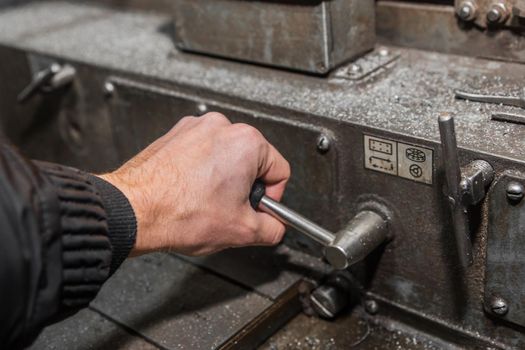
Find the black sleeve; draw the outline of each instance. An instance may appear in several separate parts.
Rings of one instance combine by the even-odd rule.
[[[0,144],[0,301],[0,343],[3,348],[21,348],[31,343],[44,326],[61,319],[83,308],[95,297],[103,283],[128,255],[135,242],[136,224],[134,213],[126,197],[112,185],[98,178],[75,169],[54,164],[28,161],[8,145]]]

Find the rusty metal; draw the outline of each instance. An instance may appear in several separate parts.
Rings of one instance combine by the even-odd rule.
[[[440,52],[493,59],[521,62],[525,62],[525,37],[521,34],[519,29],[506,29],[496,28],[482,29],[478,25],[469,22],[459,23],[454,6],[444,6],[405,1],[377,1],[377,26],[378,42],[387,45],[396,45]],[[484,21],[487,16],[480,15],[476,16]]]
[[[175,21],[175,34],[177,47],[184,50],[221,56],[234,59],[271,65],[320,74],[326,73],[335,67],[372,49],[375,42],[375,13],[373,0],[327,0],[249,2],[236,0],[177,0],[173,2],[177,9],[174,13]]]

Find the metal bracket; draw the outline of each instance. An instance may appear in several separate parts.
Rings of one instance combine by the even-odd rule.
[[[350,80],[360,80],[372,74],[373,73],[382,69],[389,64],[397,60],[401,56],[398,52],[385,48],[380,48],[369,53],[349,64],[343,66],[336,70],[333,75],[333,78],[336,78]]]

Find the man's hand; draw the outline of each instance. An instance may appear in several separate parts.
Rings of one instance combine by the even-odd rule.
[[[118,188],[127,196],[136,214],[138,228],[136,244],[132,256],[159,250],[169,250],[188,255],[200,255],[209,254],[226,248],[253,245],[274,245],[281,241],[285,230],[284,225],[268,214],[252,210],[249,201],[250,190],[256,179],[261,178],[267,185],[267,195],[276,200],[280,200],[290,175],[290,165],[275,148],[254,128],[245,124],[233,124],[224,116],[218,113],[209,113],[201,117],[185,117],[167,133],[115,172],[100,176]]]

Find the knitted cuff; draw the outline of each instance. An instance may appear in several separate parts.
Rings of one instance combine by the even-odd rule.
[[[110,273],[112,274],[128,256],[135,243],[137,229],[136,218],[132,207],[128,200],[123,193],[110,183],[94,175],[88,175],[89,179],[97,189],[102,199],[102,202],[106,211],[109,231],[109,237],[113,250]]]

